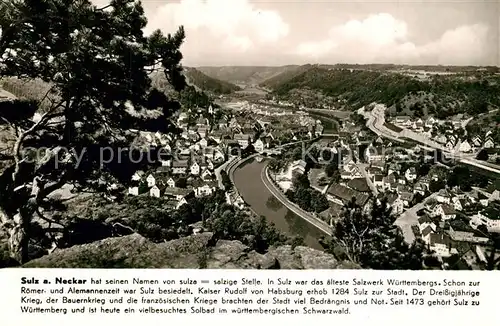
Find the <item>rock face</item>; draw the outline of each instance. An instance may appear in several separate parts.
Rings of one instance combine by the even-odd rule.
[[[153,243],[140,235],[136,234],[115,238],[110,238],[88,244],[55,251],[48,255],[27,263],[23,267],[30,268],[36,267],[59,268],[182,268],[235,269],[343,269],[360,268],[356,266],[338,261],[332,256],[321,251],[305,247],[282,246],[270,249],[266,254],[260,254],[250,249],[239,241],[215,240],[212,233],[203,233],[163,243]]]

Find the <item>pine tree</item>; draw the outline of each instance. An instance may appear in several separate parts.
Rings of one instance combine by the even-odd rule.
[[[0,220],[10,236],[9,247],[11,257],[20,263],[27,262],[32,219],[36,215],[44,220],[43,209],[49,208],[48,196],[66,184],[88,187],[96,186],[96,180],[124,169],[124,165],[117,165],[115,149],[130,145],[132,136],[129,129],[169,132],[175,130],[168,118],[180,105],[152,86],[151,73],[160,69],[176,91],[181,91],[185,85],[181,63],[182,55],[179,49],[185,36],[182,26],[175,34],[163,35],[159,30],[146,37],[142,32],[147,22],[141,2],[130,0],[112,0],[109,5],[98,9],[90,0],[4,0],[0,5],[0,77],[15,77],[24,81],[43,81],[49,85],[49,90],[38,99],[36,108],[41,115],[35,122],[25,119],[26,111],[33,108],[25,104],[19,106],[20,120],[11,114],[0,119],[17,134],[9,165],[0,175]],[[103,162],[103,148],[111,149],[114,162]],[[48,98],[50,105],[39,105]],[[0,108],[0,114],[6,113]]]

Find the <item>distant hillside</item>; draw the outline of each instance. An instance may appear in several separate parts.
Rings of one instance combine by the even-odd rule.
[[[447,75],[434,75],[425,80],[419,80],[410,76],[392,72],[344,69],[327,69],[316,66],[293,77],[280,83],[273,83],[274,95],[308,106],[325,106],[330,107],[334,105],[339,109],[355,109],[374,102],[382,103],[391,108],[394,114],[407,114],[424,115],[430,113],[442,118],[451,115],[460,113],[477,114],[500,106],[500,80],[499,76],[486,73]]]
[[[301,66],[293,66],[279,74],[265,80],[258,85],[269,89],[273,89],[297,76],[314,67],[313,65],[308,64]]]
[[[290,69],[294,69],[299,66],[288,65],[288,66],[273,67],[259,66],[234,66],[212,67],[197,67],[196,69],[211,77],[236,84],[252,84],[256,85],[270,78],[280,74]]]
[[[242,89],[240,87],[229,82],[211,77],[205,74],[199,70],[195,68],[190,68],[184,67],[185,75],[187,78],[189,83],[195,86],[204,91],[210,92],[216,94],[228,94]]]

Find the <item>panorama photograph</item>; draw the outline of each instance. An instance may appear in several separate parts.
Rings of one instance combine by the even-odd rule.
[[[365,1],[141,0],[1,0],[0,11],[0,268],[318,269],[437,270],[500,270],[500,41],[498,1]]]

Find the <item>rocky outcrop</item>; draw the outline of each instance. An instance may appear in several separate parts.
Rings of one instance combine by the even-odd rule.
[[[260,254],[250,249],[239,241],[215,240],[212,233],[202,233],[195,235],[162,243],[153,243],[140,235],[136,234],[115,238],[110,238],[88,244],[75,246],[65,249],[57,250],[48,255],[29,262],[23,267],[78,268],[185,268],[234,269],[336,269],[359,268],[353,265],[338,261],[333,256],[318,250],[301,246],[293,248],[289,245],[272,248],[265,254]]]

